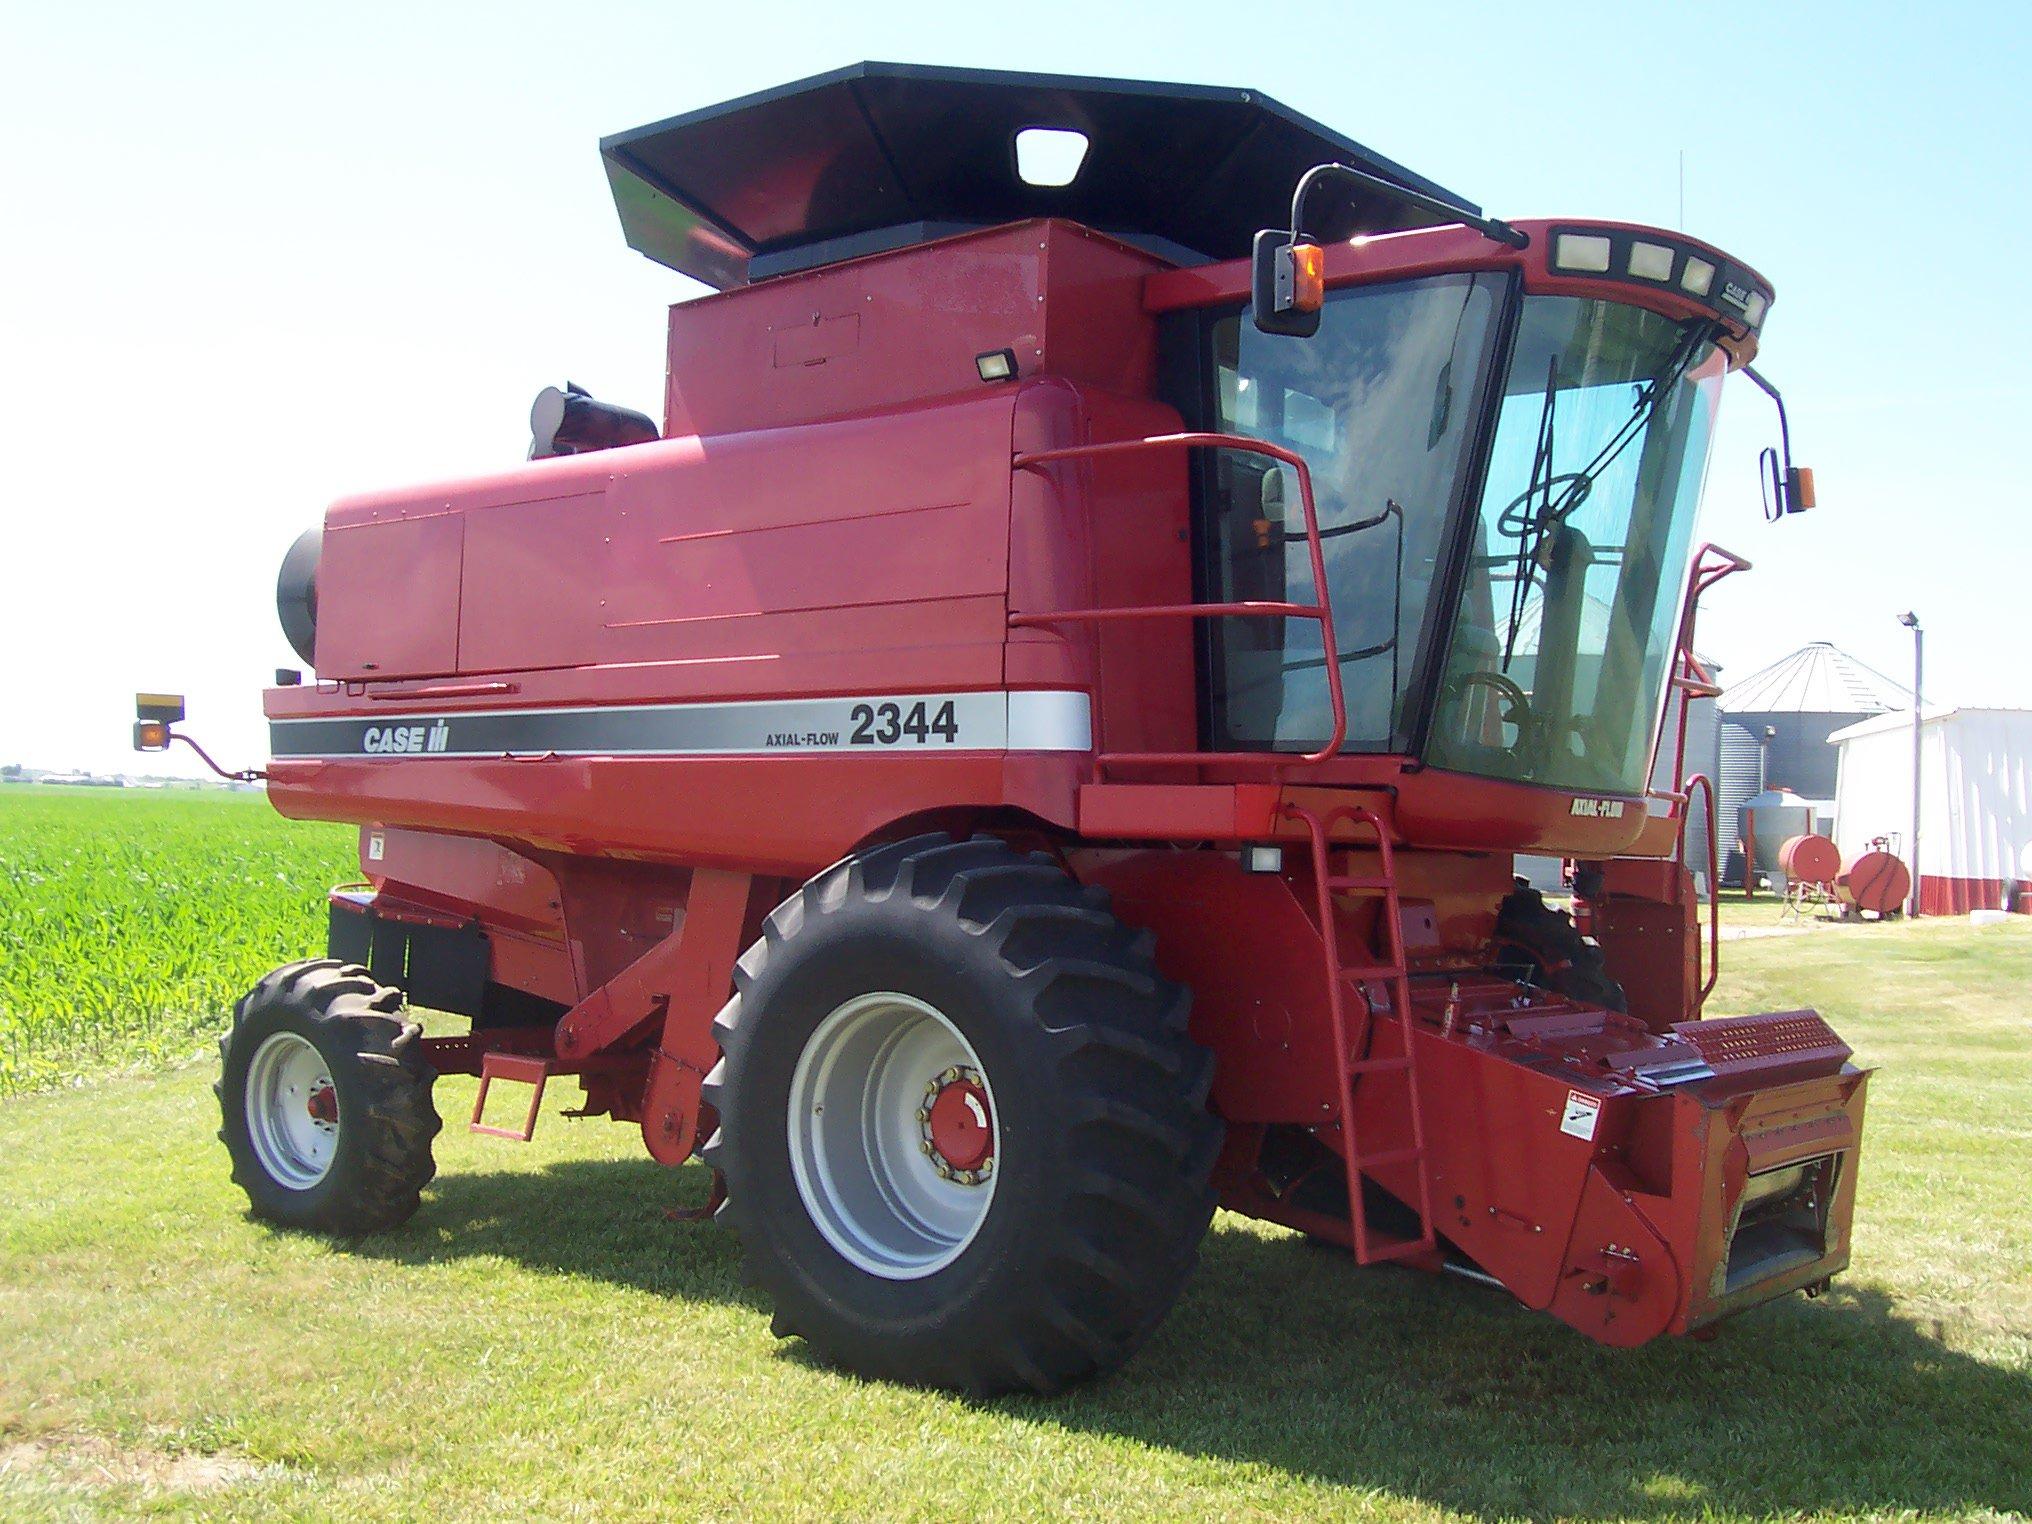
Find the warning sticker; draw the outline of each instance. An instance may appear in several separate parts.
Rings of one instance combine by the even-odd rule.
[[[1560,1123],[1561,1132],[1590,1142],[1595,1134],[1602,1103],[1600,1099],[1577,1091],[1568,1091]]]

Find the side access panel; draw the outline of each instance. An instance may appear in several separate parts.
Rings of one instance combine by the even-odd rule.
[[[316,669],[323,678],[360,680],[447,675],[459,670],[460,614],[458,594],[464,550],[464,518],[458,514],[327,525],[317,574],[321,588],[346,590],[344,596],[321,599],[316,639]]]

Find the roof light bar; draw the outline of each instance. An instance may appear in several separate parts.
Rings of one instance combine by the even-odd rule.
[[[1561,233],[1555,240],[1554,266],[1559,269],[1585,273],[1608,272],[1613,248],[1607,236],[1569,233]]]
[[[1645,279],[1667,283],[1671,280],[1677,254],[1670,246],[1646,241],[1632,243],[1630,250],[1628,268],[1631,275]]]
[[[1651,287],[1676,287],[1680,292],[1697,299],[1724,318],[1739,322],[1755,333],[1764,320],[1773,293],[1751,270],[1707,249],[1698,250],[1677,241],[1616,230],[1554,228],[1551,233],[1551,267],[1556,273],[1594,276]]]

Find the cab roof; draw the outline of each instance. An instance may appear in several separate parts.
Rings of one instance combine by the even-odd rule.
[[[1345,163],[1473,213],[1475,205],[1260,93],[1246,89],[865,62],[604,138],[600,146],[628,243],[651,259],[719,289],[986,226],[1040,217],[1067,218],[1185,265],[1241,257],[1258,229],[1286,224],[1293,185],[1306,169],[1328,160]],[[1308,225],[1327,239],[1430,225],[1439,218],[1378,193],[1362,192],[1309,206]],[[1085,134],[1087,150],[1070,184],[1028,184],[1017,172],[1016,133],[1040,127]]]

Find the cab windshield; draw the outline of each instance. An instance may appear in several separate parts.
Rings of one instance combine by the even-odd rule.
[[[1681,586],[1725,361],[1706,324],[1683,324],[1623,303],[1534,295],[1525,299],[1498,411],[1485,484],[1471,525],[1465,585],[1454,616],[1425,756],[1435,766],[1494,777],[1612,793],[1640,793],[1646,779],[1679,611]]]

